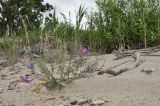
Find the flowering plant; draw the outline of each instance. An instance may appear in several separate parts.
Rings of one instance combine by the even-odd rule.
[[[84,47],[80,47],[82,48],[79,48],[77,52],[78,56],[82,56],[81,57],[88,55],[89,52],[88,48]]]
[[[20,76],[21,82],[26,83],[30,82],[29,81],[29,75],[27,74],[23,76]]]

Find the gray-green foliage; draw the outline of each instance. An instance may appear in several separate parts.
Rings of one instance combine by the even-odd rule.
[[[40,68],[43,74],[44,74],[48,81],[46,83],[46,87],[50,89],[59,89],[63,87],[63,83],[64,84],[71,82],[72,82],[72,80],[79,78],[84,76],[83,73],[80,73],[80,69],[85,63],[84,64],[85,60],[86,59],[81,58],[77,59],[75,59],[71,57],[70,58],[66,60],[63,55],[63,53],[61,56],[61,53],[56,54],[58,55],[49,54],[52,55],[53,55],[52,58],[53,61],[49,64],[51,65],[47,65],[48,63],[43,60],[44,59],[38,60],[38,65]]]
[[[55,77],[54,78],[53,72],[54,70],[52,66],[52,70],[49,70],[47,65],[46,67],[46,63],[42,60],[39,60],[38,62],[38,66],[39,66],[43,74],[44,74],[47,81],[45,83],[46,87],[50,90],[55,89],[59,89],[63,87],[60,82],[59,83]]]

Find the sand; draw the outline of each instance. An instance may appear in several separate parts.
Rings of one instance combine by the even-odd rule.
[[[146,61],[140,65],[140,66],[132,70],[123,73],[117,76],[107,75],[106,74],[102,75],[96,75],[96,72],[88,78],[78,79],[67,85],[62,90],[52,91],[48,91],[45,87],[41,87],[41,92],[38,94],[32,91],[35,87],[42,83],[38,78],[33,75],[29,76],[31,81],[27,84],[19,82],[19,77],[24,74],[29,73],[30,70],[26,69],[22,65],[18,63],[9,70],[9,66],[0,71],[0,106],[66,106],[70,106],[70,102],[74,100],[80,101],[82,99],[88,100],[92,99],[106,101],[102,106],[160,106],[160,57],[146,56],[141,57]],[[116,68],[115,70],[125,67],[130,66],[134,62],[131,57],[123,58],[125,59],[113,60],[116,57],[112,54],[109,54],[100,56],[99,57],[106,61],[99,61],[99,67],[103,62],[104,64],[103,70],[113,66],[121,63],[125,61],[129,60],[131,61],[121,66]],[[154,68],[154,70],[150,75],[140,71],[145,68]],[[85,104],[82,106],[90,106],[89,104]]]

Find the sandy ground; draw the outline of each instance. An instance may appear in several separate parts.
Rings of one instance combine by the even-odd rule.
[[[116,76],[106,75],[95,75],[89,78],[85,78],[76,80],[72,83],[67,85],[66,87],[59,91],[47,91],[43,86],[40,93],[38,94],[32,91],[37,85],[41,83],[34,75],[30,76],[30,80],[29,84],[20,83],[19,80],[20,75],[25,75],[23,74],[29,73],[29,70],[25,69],[21,64],[16,64],[13,69],[6,68],[0,71],[0,106],[70,106],[70,102],[76,100],[78,101],[84,99],[90,99],[101,100],[105,101],[105,104],[101,106],[160,106],[160,57],[146,56],[147,57],[141,57],[146,61],[138,67],[134,69]],[[133,58],[127,58],[116,60],[112,59],[116,57],[111,54],[103,55],[99,57],[105,60],[103,69],[106,69],[113,66],[121,63],[128,60],[132,60],[119,68],[130,66],[133,62]],[[152,68],[156,69],[152,72],[153,73],[148,75],[140,70],[145,68]],[[104,61],[99,61],[100,66]],[[82,106],[90,106],[88,103]]]

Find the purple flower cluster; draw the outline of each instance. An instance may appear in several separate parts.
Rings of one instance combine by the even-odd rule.
[[[81,51],[83,55],[87,55],[89,51],[88,48],[83,47],[82,46]]]
[[[78,50],[77,54],[80,56],[86,56],[89,52],[88,48],[84,47],[82,47]]]
[[[30,82],[29,81],[29,75],[27,74],[23,76],[20,76],[21,82],[26,83]]]

